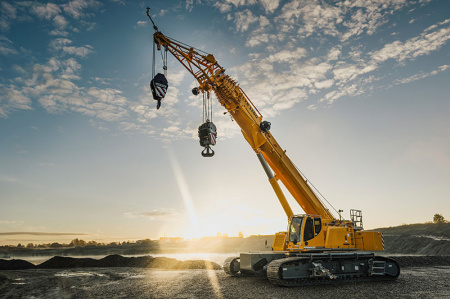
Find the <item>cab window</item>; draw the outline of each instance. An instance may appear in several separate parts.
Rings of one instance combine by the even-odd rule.
[[[292,218],[290,227],[289,232],[289,241],[295,243],[299,241],[300,241],[300,234],[302,223],[302,217],[294,217],[296,218]]]
[[[313,238],[314,238],[314,223],[313,218],[309,217],[306,220],[304,230],[304,241],[307,241]]]
[[[318,235],[320,233],[321,229],[321,218],[319,217],[315,217],[314,219],[315,235]]]

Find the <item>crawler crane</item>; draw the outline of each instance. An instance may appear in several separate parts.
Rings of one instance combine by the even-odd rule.
[[[153,39],[156,46],[170,52],[195,78],[199,85],[195,90],[196,93],[214,92],[218,100],[239,126],[244,137],[255,153],[268,177],[269,182],[284,210],[288,219],[288,227],[287,232],[276,233],[272,247],[273,251],[242,253],[237,257],[228,258],[224,265],[225,272],[232,276],[249,275],[266,275],[273,284],[285,286],[302,286],[316,284],[361,280],[395,280],[401,272],[396,260],[374,255],[371,251],[379,251],[384,249],[381,232],[364,231],[362,225],[362,215],[360,210],[351,210],[351,220],[343,220],[335,218],[318,197],[309,184],[289,158],[270,132],[270,123],[265,120],[236,81],[226,74],[224,68],[218,64],[214,56],[203,52],[166,36],[155,26],[147,8],[147,15],[152,22],[154,30]],[[279,185],[280,180],[305,213],[301,215],[294,214]]]

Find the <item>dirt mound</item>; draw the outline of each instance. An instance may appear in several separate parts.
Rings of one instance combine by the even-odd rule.
[[[8,260],[0,259],[0,270],[18,270],[31,269],[36,267],[35,265],[29,262],[24,260],[16,259]]]
[[[443,255],[450,255],[450,240],[438,240],[428,237],[421,236],[401,235],[393,235],[383,234],[384,239],[386,248],[385,247],[385,252],[391,254],[402,254],[429,255],[434,255],[438,256]]]
[[[413,267],[421,267],[444,266],[450,266],[450,256],[391,256],[388,258],[392,258],[394,259],[399,263],[400,267],[400,268]]]
[[[172,258],[160,257],[155,258],[150,256],[132,257],[125,257],[118,255],[110,255],[99,260],[90,258],[81,258],[61,257],[57,256],[52,258],[49,260],[38,265],[37,268],[45,269],[64,268],[111,267],[126,267],[149,268],[154,268],[174,270],[195,269],[209,269],[218,270],[222,267],[213,262],[202,260],[198,260],[180,261]]]
[[[38,265],[37,264],[37,268],[47,269],[60,268],[74,268],[93,267],[97,267],[96,265],[98,261],[98,260],[90,258],[80,258],[64,257],[56,256]]]
[[[120,255],[109,255],[104,258],[100,259],[96,265],[96,267],[141,267],[139,268],[147,267],[154,258],[150,256],[132,257],[124,257]]]
[[[392,235],[429,236],[440,237],[450,239],[450,223],[420,223],[416,224],[411,224],[392,227],[378,228],[374,231],[380,231],[384,234]]]

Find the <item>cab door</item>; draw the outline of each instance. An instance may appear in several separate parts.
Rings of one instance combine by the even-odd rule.
[[[321,217],[317,216],[307,216],[304,220],[303,233],[303,238],[302,243],[305,249],[311,249],[324,246],[322,230],[322,224]]]

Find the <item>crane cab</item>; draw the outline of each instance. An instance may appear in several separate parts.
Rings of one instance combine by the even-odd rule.
[[[287,251],[303,251],[324,248],[324,235],[323,224],[321,216],[317,215],[295,215],[290,218],[287,237]]]

